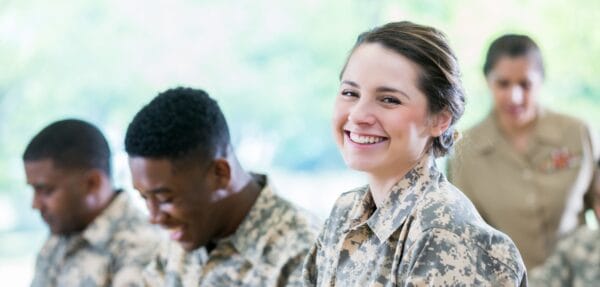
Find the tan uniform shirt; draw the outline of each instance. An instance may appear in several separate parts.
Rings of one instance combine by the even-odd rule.
[[[141,274],[144,268],[150,261],[159,243],[158,229],[150,225],[146,217],[137,209],[133,206],[127,194],[121,190],[105,210],[80,234],[68,236],[51,236],[47,241],[38,255],[32,287],[95,286],[142,286]]]
[[[515,286],[527,286],[525,267],[515,246],[506,235],[492,228],[484,222],[468,199],[439,173],[431,155],[421,160],[405,177],[392,188],[389,196],[380,208],[376,208],[368,186],[345,193],[338,199],[323,229],[305,262],[303,275],[305,286]]]
[[[586,227],[582,227],[574,233],[559,242],[556,248],[543,265],[532,270],[530,282],[531,286],[555,287],[575,287],[600,286],[600,230],[590,230]]]
[[[212,286],[301,286],[301,269],[303,261],[320,228],[320,223],[311,215],[298,209],[272,192],[271,187],[265,183],[264,187],[252,208],[233,235],[218,241],[216,247],[208,254],[204,246],[188,254],[175,242],[168,242],[145,271],[144,278],[148,286]],[[264,175],[261,181],[266,182]]]
[[[467,131],[463,140],[458,143],[453,157],[449,162],[449,180],[468,196],[488,223],[506,233],[514,240],[522,254],[528,269],[541,264],[552,250],[558,237],[574,230],[580,223],[584,194],[591,188],[598,152],[596,141],[587,127],[578,120],[546,110],[541,110],[526,154],[518,154],[501,134],[494,116],[490,115],[484,121]]]

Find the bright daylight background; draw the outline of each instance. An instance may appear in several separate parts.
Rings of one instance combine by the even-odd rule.
[[[0,0],[0,182],[0,276],[5,286],[26,286],[31,278],[35,255],[47,233],[37,213],[30,209],[31,191],[26,185],[20,155],[31,137],[50,122],[67,117],[76,117],[93,122],[105,132],[113,148],[117,185],[131,189],[122,141],[126,127],[136,111],[162,90],[180,85],[203,88],[220,102],[229,121],[236,149],[247,169],[269,172],[282,195],[324,217],[339,193],[365,182],[360,174],[347,171],[335,147],[330,130],[331,105],[338,87],[338,73],[358,33],[391,20],[408,20],[434,26],[446,32],[460,60],[469,105],[459,127],[466,128],[486,115],[491,101],[481,71],[484,53],[491,40],[506,32],[527,33],[537,40],[544,53],[548,75],[541,101],[554,109],[581,117],[600,129],[600,25],[600,0],[515,0],[493,1],[469,0],[446,1],[426,0],[315,0],[293,1],[245,0],[206,0],[86,1]]]

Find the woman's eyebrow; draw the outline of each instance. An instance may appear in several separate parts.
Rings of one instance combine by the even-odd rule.
[[[352,81],[348,80],[344,80],[340,83],[345,84],[352,86],[356,88],[357,88],[361,87],[356,83]]]
[[[382,87],[378,87],[376,90],[376,92],[383,92],[398,93],[405,97],[406,99],[410,99],[410,96],[409,98],[408,94],[401,90],[394,88],[384,86]]]

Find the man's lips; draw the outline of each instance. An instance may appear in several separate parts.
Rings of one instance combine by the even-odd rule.
[[[50,221],[51,217],[48,214],[44,213],[40,213],[40,215],[44,222],[48,223],[49,224],[51,220]]]
[[[167,226],[163,226],[163,228],[164,228],[168,231],[170,239],[177,241],[180,241],[182,238],[184,234],[184,226],[180,225],[171,225]]]
[[[169,230],[170,238],[171,240],[180,241],[183,236],[183,231],[181,229],[178,229],[174,230]]]

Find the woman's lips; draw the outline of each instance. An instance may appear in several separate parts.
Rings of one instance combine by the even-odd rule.
[[[377,136],[378,135],[361,134],[349,131],[345,131],[345,133],[349,140],[354,143],[362,145],[368,145],[377,144],[387,140],[389,139],[387,137]]]

